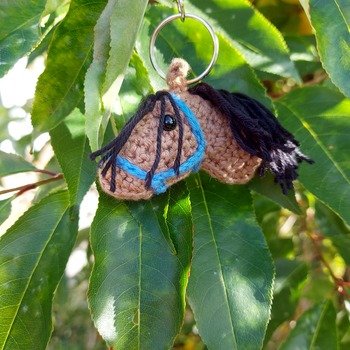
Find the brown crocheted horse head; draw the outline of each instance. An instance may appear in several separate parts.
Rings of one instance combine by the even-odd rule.
[[[186,78],[189,67],[185,61],[177,59],[171,63],[167,78],[169,91],[160,91],[146,99],[135,114],[111,143],[91,155],[92,160],[101,155],[99,176],[102,187],[107,193],[117,198],[130,200],[149,199],[152,195],[165,192],[168,187],[201,168],[220,181],[230,184],[244,184],[254,176],[256,169],[260,166],[261,174],[268,168],[275,176],[276,181],[280,184],[284,193],[292,186],[292,182],[297,176],[296,170],[301,160],[312,161],[298,150],[298,143],[291,134],[282,127],[268,109],[257,101],[242,94],[215,89],[201,82],[188,90]]]

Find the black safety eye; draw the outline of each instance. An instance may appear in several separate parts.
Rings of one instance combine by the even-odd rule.
[[[177,125],[177,121],[175,117],[171,115],[167,114],[164,116],[164,120],[163,129],[166,131],[171,131],[175,129]]]

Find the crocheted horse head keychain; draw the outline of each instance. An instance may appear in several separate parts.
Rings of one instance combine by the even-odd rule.
[[[141,104],[135,115],[129,120],[116,138],[103,148],[91,154],[92,160],[101,155],[99,175],[101,186],[105,192],[119,199],[135,200],[148,199],[154,195],[165,192],[169,186],[185,178],[192,172],[202,169],[220,181],[229,184],[244,184],[251,180],[257,170],[261,176],[267,170],[273,173],[284,194],[293,186],[291,182],[297,178],[298,164],[303,161],[313,162],[298,149],[299,144],[290,132],[284,129],[273,114],[261,103],[241,93],[233,93],[223,90],[217,90],[203,82],[199,82],[210,70],[216,60],[218,52],[218,40],[211,26],[197,15],[186,14],[187,17],[200,21],[208,30],[214,42],[213,56],[210,65],[200,76],[191,80],[186,80],[189,69],[187,62],[181,59],[173,60],[166,75],[159,69],[154,58],[154,42],[161,28],[171,21],[178,18],[184,19],[183,7],[180,13],[169,17],[159,24],[152,37],[150,48],[150,54],[153,65],[160,75],[167,80],[168,89],[157,92],[147,97]]]

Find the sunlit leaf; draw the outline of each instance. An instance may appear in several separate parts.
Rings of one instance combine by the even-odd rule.
[[[169,201],[168,193],[146,202],[119,202],[101,193],[98,209],[92,226],[91,241],[95,262],[89,285],[89,303],[95,325],[108,344],[118,349],[137,349],[146,348],[165,349],[170,348],[181,326],[184,314],[185,296],[192,246],[192,230],[189,197],[182,187],[176,186],[177,191],[171,191]],[[163,214],[167,219],[167,223],[164,222]],[[169,244],[169,237],[174,244]]]
[[[112,12],[117,0],[109,0],[101,15],[98,20],[94,29],[94,38],[93,59],[87,71],[84,84],[84,95],[86,122],[86,133],[89,139],[90,146],[94,151],[100,147],[103,139],[105,128],[106,128],[109,116],[109,110],[106,111],[103,105],[102,96],[102,87],[105,76],[105,72],[110,48],[110,24]]]
[[[148,0],[136,0],[138,1],[118,0],[115,5],[112,11],[110,28],[111,38],[109,57],[107,62],[106,73],[103,89],[104,93],[108,91],[113,83],[120,87],[125,71],[131,57],[132,52],[136,40],[136,36],[140,27],[148,2]],[[117,93],[119,89],[117,87],[116,92]]]
[[[189,179],[194,227],[194,251],[188,293],[189,301],[194,314],[199,332],[208,349],[257,349],[261,347],[270,315],[273,273],[273,265],[270,254],[262,233],[255,221],[251,198],[248,189],[242,186],[230,186],[224,185],[204,175],[197,175]]]
[[[131,57],[137,35],[148,1],[144,0],[132,1],[120,1],[110,0],[97,23],[95,30],[94,58],[92,63],[88,70],[85,82],[85,100],[87,119],[86,129],[90,142],[91,147],[94,151],[101,146],[104,133],[109,117],[124,78],[125,72]]]
[[[86,71],[91,61],[93,42],[93,29],[100,14],[108,0],[100,0],[92,2],[89,0],[72,0],[68,13],[62,22],[55,31],[49,48],[46,67],[45,71],[41,75],[37,84],[32,113],[32,122],[36,132],[41,132],[49,130],[58,125],[79,103],[83,97],[83,84]]]
[[[6,220],[11,212],[11,203],[13,199],[12,197],[5,199],[0,201],[0,225]]]

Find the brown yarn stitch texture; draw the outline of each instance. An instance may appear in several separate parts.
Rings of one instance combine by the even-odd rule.
[[[219,111],[209,102],[196,95],[191,95],[187,90],[187,83],[186,78],[189,68],[188,63],[181,59],[174,59],[171,64],[167,76],[167,83],[170,91],[175,93],[189,106],[199,121],[205,135],[207,146],[201,168],[213,177],[224,183],[233,184],[243,184],[248,182],[254,175],[261,162],[261,159],[246,152],[237,144],[233,137],[228,118]],[[158,102],[152,113],[145,116],[134,129],[120,154],[131,162],[144,170],[149,171],[154,161],[156,153],[156,142],[160,111],[160,103]],[[104,178],[100,173],[100,182],[105,192],[117,198],[131,200],[149,199],[154,194],[152,190],[145,187],[145,181],[140,180],[118,168],[116,178],[116,192],[109,191],[109,184],[111,177],[111,170],[109,170]],[[162,136],[161,157],[157,172],[168,169],[173,167],[177,152],[178,138],[178,128],[172,131],[164,132]],[[197,145],[186,118],[182,114],[184,129],[184,135],[181,162],[182,163],[195,152]],[[171,185],[187,177],[190,173],[186,173],[172,179],[166,184]],[[171,105],[167,101],[166,108],[166,114],[174,114]]]
[[[133,130],[131,135],[119,154],[144,170],[149,171],[154,161],[156,153],[156,142],[160,111],[160,104],[158,101],[153,112],[146,115]],[[100,175],[100,182],[105,192],[117,198],[131,200],[148,199],[154,194],[152,190],[145,187],[145,182],[131,175],[126,173],[122,169],[117,169],[116,182],[116,190],[114,193],[109,190],[109,184],[111,176],[111,170],[108,171],[105,178]],[[178,144],[178,128],[172,131],[164,132],[162,136],[161,153],[161,157],[157,171],[162,171],[173,167],[177,152]],[[195,152],[197,145],[187,120],[182,116],[183,120],[184,134],[181,161],[182,163]],[[184,174],[167,182],[169,185],[176,183],[189,174]],[[166,114],[173,114],[173,110],[171,105],[168,101],[166,104]]]
[[[187,103],[198,118],[206,138],[207,146],[204,159],[202,163],[201,169],[205,170],[208,174],[222,182],[230,184],[243,184],[248,182],[254,175],[261,162],[260,158],[251,155],[245,151],[238,145],[233,137],[228,118],[217,110],[211,103],[202,99],[201,97],[184,92],[179,96]]]

